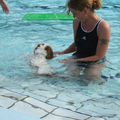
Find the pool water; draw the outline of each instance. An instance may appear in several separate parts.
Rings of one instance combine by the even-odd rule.
[[[29,63],[31,56],[33,53],[34,49],[38,43],[46,43],[50,45],[54,51],[59,51],[63,50],[69,46],[73,42],[73,38],[72,21],[62,21],[58,20],[44,21],[23,21],[22,18],[28,13],[63,13],[65,4],[64,0],[60,1],[56,0],[20,0],[6,0],[11,10],[9,15],[5,15],[0,9],[1,16],[0,21],[0,87],[4,87],[10,90],[30,96],[50,104],[65,108],[70,109],[74,111],[83,113],[95,116],[100,116],[107,119],[114,120],[119,120],[120,118],[120,70],[119,68],[120,64],[120,58],[119,60],[120,52],[120,42],[119,44],[120,36],[120,0],[104,0],[102,8],[98,11],[95,12],[99,15],[109,23],[111,27],[111,39],[109,47],[106,55],[107,61],[105,64],[107,67],[103,68],[102,71],[103,75],[102,84],[95,82],[91,82],[87,85],[84,84],[82,77],[70,76],[64,74],[66,68],[61,66],[63,65],[56,60],[57,59],[63,60],[61,59],[67,58],[71,56],[71,54],[63,55],[57,55],[54,59],[47,61],[50,65],[58,74],[63,75],[56,77],[34,76],[33,71],[30,66]]]

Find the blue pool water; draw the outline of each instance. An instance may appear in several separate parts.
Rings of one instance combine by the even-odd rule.
[[[106,57],[109,62],[105,63],[107,67],[102,68],[102,74],[104,77],[103,84],[99,84],[92,82],[86,86],[82,80],[84,78],[74,76],[50,77],[38,76],[34,76],[31,68],[29,65],[29,61],[34,49],[38,43],[45,43],[50,44],[54,51],[61,51],[67,47],[73,42],[73,38],[72,21],[53,21],[55,20],[47,21],[22,21],[23,16],[29,13],[63,13],[65,4],[65,0],[60,1],[58,0],[22,0],[6,0],[11,10],[9,15],[5,15],[0,9],[0,16],[1,14],[0,23],[0,86],[30,96],[50,104],[70,109],[74,111],[83,113],[95,116],[100,116],[107,119],[114,120],[119,120],[120,118],[120,73],[120,58],[119,60],[120,52],[120,42],[119,44],[120,36],[120,0],[104,0],[102,8],[98,11],[96,11],[99,15],[109,23],[111,27],[111,39],[109,47],[107,52]],[[71,54],[66,55],[58,55],[54,58],[52,60],[48,61],[51,67],[58,73],[63,74],[66,68],[60,66],[63,64],[57,62],[56,59],[62,59],[67,58],[71,56]]]

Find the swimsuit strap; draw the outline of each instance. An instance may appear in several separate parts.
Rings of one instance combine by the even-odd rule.
[[[96,23],[98,24],[97,27],[97,32],[99,27],[99,26],[101,22],[103,19],[102,18]]]

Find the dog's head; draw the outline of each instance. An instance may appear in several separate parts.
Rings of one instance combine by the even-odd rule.
[[[38,44],[34,51],[34,54],[37,55],[45,55],[43,56],[47,59],[49,59],[53,58],[53,52],[51,47],[50,46],[50,45],[43,43],[39,43],[41,44]]]

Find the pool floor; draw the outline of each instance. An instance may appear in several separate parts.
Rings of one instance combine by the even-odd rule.
[[[0,90],[0,118],[3,120],[12,120],[14,118],[25,120],[27,119],[32,120],[38,120],[38,118],[44,120],[104,120],[103,118],[95,117],[88,115],[83,114],[78,112],[70,111],[72,110],[62,108],[48,104],[47,104],[43,102],[38,100],[31,97],[16,93],[8,90],[1,87]]]

